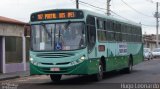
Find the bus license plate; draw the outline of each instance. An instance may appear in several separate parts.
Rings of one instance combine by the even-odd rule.
[[[60,71],[60,68],[52,68],[49,70],[54,71]]]

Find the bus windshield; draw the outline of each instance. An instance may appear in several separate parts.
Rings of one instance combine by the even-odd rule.
[[[33,51],[51,51],[68,50],[73,50],[80,49],[85,47],[85,38],[84,27],[84,23],[82,22],[65,22],[67,23],[62,23],[46,24],[33,25],[31,26],[32,32],[32,38],[31,36],[32,42],[32,47],[31,47]]]

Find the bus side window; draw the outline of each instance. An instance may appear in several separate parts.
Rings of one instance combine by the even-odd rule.
[[[88,44],[88,48],[89,52],[92,50],[96,42],[96,31],[95,22],[95,18],[92,16],[88,16],[87,19],[87,32]]]
[[[97,29],[99,29],[104,30],[105,28],[105,21],[104,21],[101,19],[97,19]]]

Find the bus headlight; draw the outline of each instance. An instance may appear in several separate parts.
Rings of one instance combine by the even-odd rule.
[[[72,62],[71,61],[71,65],[75,65],[80,63],[84,61],[85,60],[85,56],[80,57],[79,59]]]
[[[30,62],[34,65],[38,66],[40,64],[34,60],[32,59],[34,58],[30,58]]]
[[[33,64],[33,58],[30,57],[29,61]]]
[[[39,66],[40,63],[35,61],[34,60],[32,64],[38,66]]]
[[[30,61],[33,61],[33,58],[30,58]]]
[[[84,60],[86,58],[83,56],[79,59]]]

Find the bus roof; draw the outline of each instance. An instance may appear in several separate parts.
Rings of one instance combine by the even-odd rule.
[[[81,10],[85,13],[88,14],[99,17],[108,19],[121,22],[124,23],[132,25],[141,26],[141,24],[140,23],[132,22],[134,21],[123,20],[112,16],[108,16],[104,14],[97,13],[92,11],[81,9],[79,10]]]

